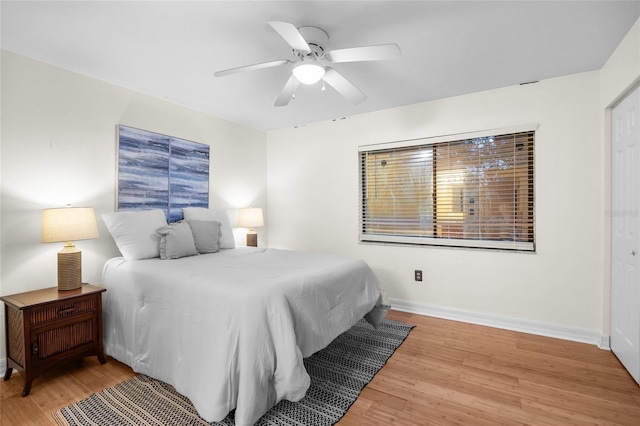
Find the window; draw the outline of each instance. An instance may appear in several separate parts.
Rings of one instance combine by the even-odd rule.
[[[364,146],[360,148],[361,191],[360,242],[375,242],[493,248],[534,251],[534,134],[533,125],[522,129],[489,132],[407,141],[389,144]]]

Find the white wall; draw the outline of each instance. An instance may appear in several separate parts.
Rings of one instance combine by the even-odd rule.
[[[340,253],[364,258],[378,274],[389,296],[423,312],[442,310],[560,328],[593,340],[599,339],[602,329],[603,302],[602,285],[603,268],[604,198],[602,151],[602,114],[600,102],[600,73],[596,71],[542,81],[536,84],[511,87],[355,116],[348,119],[271,132],[268,137],[269,242],[272,247]],[[363,245],[358,243],[358,162],[357,149],[359,145],[499,128],[539,122],[535,145],[535,178],[536,254],[448,248]],[[414,269],[423,269],[424,281],[420,284],[413,281]]]
[[[625,37],[606,62],[602,69],[602,103],[604,108],[612,107],[637,86],[640,80],[640,20],[638,20],[625,36]]]
[[[1,184],[1,233],[0,294],[4,295],[56,285],[56,253],[64,243],[40,244],[41,209],[69,205],[95,207],[101,238],[76,242],[76,246],[83,252],[83,281],[100,284],[102,267],[107,259],[119,253],[100,217],[101,213],[114,211],[116,176],[116,124],[122,124],[170,135],[210,145],[210,208],[232,209],[251,205],[266,207],[266,134],[158,99],[29,59],[6,51],[2,51]],[[260,245],[266,245],[266,228],[260,228]],[[236,238],[238,245],[244,245],[244,235],[240,229]],[[1,344],[0,359],[4,359],[4,344]]]

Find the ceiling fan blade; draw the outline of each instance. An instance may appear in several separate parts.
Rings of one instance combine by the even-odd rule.
[[[298,80],[292,75],[291,75],[283,88],[276,101],[274,106],[284,106],[288,105],[294,94],[299,84]]]
[[[275,21],[268,21],[269,25],[294,49],[300,51],[309,53],[311,50],[309,46],[298,30],[293,24],[285,22]]]
[[[399,59],[401,55],[401,51],[398,44],[389,44],[349,48],[333,50],[327,52],[331,62],[336,63],[347,62],[368,61]]]
[[[364,101],[367,97],[364,93],[350,82],[343,76],[332,68],[327,66],[325,69],[324,81],[333,87],[337,91],[347,99],[354,104],[358,104]]]
[[[214,75],[216,77],[220,77],[240,72],[261,69],[283,65],[291,62],[288,60],[277,60],[275,61],[261,63],[224,70],[215,72]]]

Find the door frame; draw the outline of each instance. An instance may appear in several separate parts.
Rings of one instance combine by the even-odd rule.
[[[604,136],[605,156],[605,207],[607,212],[605,222],[605,248],[609,254],[605,258],[604,270],[608,278],[605,282],[603,322],[608,322],[608,327],[604,327],[603,330],[609,330],[608,337],[603,336],[600,348],[610,350],[615,353],[612,348],[613,330],[614,276],[614,219],[617,213],[614,209],[613,200],[614,190],[613,186],[614,180],[614,131],[616,130],[614,120],[614,109],[627,99],[633,94],[636,98],[635,105],[637,113],[636,117],[638,121],[635,126],[636,130],[640,125],[640,82],[636,82],[626,90],[609,106],[605,110]],[[634,339],[637,346],[637,360],[632,358],[632,364],[633,372],[629,371],[634,380],[640,384],[640,370],[635,364],[640,362],[640,334],[635,337],[635,331],[640,331],[640,323],[637,330],[632,330]],[[636,235],[636,241],[630,245],[633,254],[637,249],[640,253],[640,237]],[[635,274],[636,280],[640,280],[640,261],[636,260],[635,263],[637,268]],[[636,145],[640,151],[640,132],[636,131]],[[636,166],[640,167],[640,157],[633,159],[632,169]],[[640,219],[638,219],[636,232],[640,233]],[[640,300],[636,307],[640,309]],[[630,206],[635,209],[639,206]],[[640,184],[637,189],[640,191]]]

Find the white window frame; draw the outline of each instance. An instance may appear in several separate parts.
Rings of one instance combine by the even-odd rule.
[[[359,177],[359,243],[399,244],[403,245],[438,246],[507,250],[516,251],[535,252],[535,243],[536,239],[535,232],[536,227],[535,223],[535,139],[533,146],[534,167],[533,174],[533,197],[534,201],[533,212],[533,242],[502,240],[485,240],[448,238],[417,236],[408,236],[365,233],[364,214],[363,178],[362,153],[382,150],[415,147],[426,145],[436,145],[442,143],[507,134],[526,132],[537,132],[539,124],[526,124],[522,125],[464,133],[445,135],[400,141],[362,145],[358,147]]]

